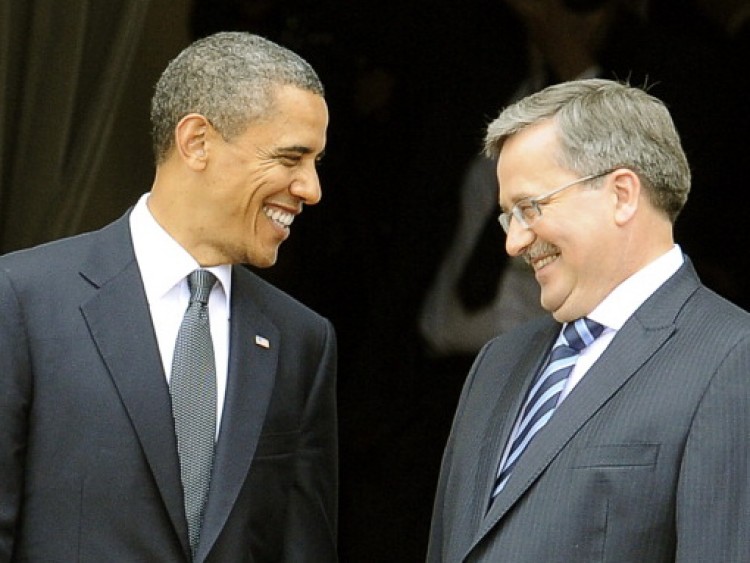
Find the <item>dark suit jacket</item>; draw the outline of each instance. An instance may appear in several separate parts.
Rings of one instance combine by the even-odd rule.
[[[750,561],[750,315],[703,287],[688,262],[635,312],[597,361],[523,453],[508,482],[488,512],[490,493],[501,455],[527,389],[561,327],[550,318],[541,319],[491,341],[481,350],[465,384],[444,457],[434,511],[428,560],[432,562],[590,563],[710,562],[735,563]]]
[[[0,561],[64,562],[75,561],[185,562],[190,558],[169,392],[125,216],[102,230],[0,258]],[[337,432],[335,410],[335,336],[330,323],[242,267],[232,269],[230,353],[227,394],[197,562],[327,562],[336,560]],[[269,348],[255,345],[256,334],[269,339]]]

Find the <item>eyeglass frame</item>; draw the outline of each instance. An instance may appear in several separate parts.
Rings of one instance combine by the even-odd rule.
[[[498,221],[506,234],[509,232],[511,218],[515,218],[516,220],[523,229],[528,230],[543,216],[541,206],[546,204],[548,200],[563,191],[576,185],[603,177],[614,172],[618,168],[612,168],[602,172],[585,176],[567,183],[544,194],[537,196],[524,198],[518,201],[512,208],[510,212],[503,212],[498,217]],[[524,215],[521,206],[525,209],[533,209],[535,213],[533,222],[529,223]]]

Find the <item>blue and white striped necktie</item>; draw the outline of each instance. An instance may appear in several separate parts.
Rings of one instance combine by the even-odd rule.
[[[530,390],[520,416],[519,422],[511,440],[511,445],[504,463],[498,470],[490,501],[490,503],[505,486],[512,471],[521,455],[534,436],[551,418],[581,351],[599,337],[604,329],[602,325],[586,318],[582,318],[566,325],[551,353],[547,365]]]

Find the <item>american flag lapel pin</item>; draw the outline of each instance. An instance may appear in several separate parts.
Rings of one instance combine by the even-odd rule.
[[[270,343],[268,339],[262,336],[256,334],[255,339],[255,344],[263,348],[268,349],[270,348]]]

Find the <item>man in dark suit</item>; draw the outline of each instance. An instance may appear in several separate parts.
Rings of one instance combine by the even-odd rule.
[[[506,108],[489,127],[485,145],[489,156],[498,156],[499,198],[508,254],[527,259],[540,286],[542,306],[552,314],[491,340],[479,353],[466,381],[444,456],[433,516],[428,561],[433,562],[589,562],[746,561],[750,550],[750,315],[705,288],[671,236],[673,224],[686,200],[691,182],[688,164],[669,113],[660,101],[639,89],[607,80],[589,79],[553,85]]]
[[[0,561],[319,562],[336,561],[337,445],[335,403],[335,337],[330,323],[238,264],[271,266],[295,216],[322,197],[315,165],[325,146],[328,115],[321,83],[312,68],[297,55],[265,39],[245,33],[220,33],[192,44],[170,63],[157,84],[152,104],[156,173],[152,188],[127,215],[102,230],[0,257]],[[203,329],[184,330],[189,317]],[[190,371],[198,357],[204,368]],[[208,460],[196,470],[194,459]]]

